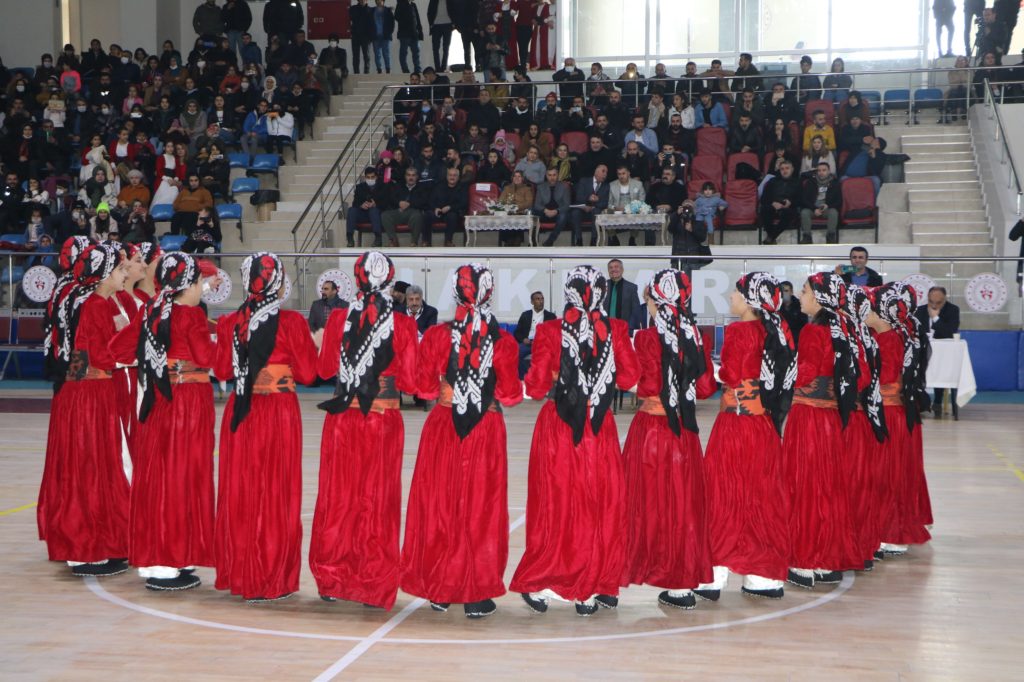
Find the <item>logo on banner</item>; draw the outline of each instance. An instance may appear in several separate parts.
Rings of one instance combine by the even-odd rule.
[[[56,274],[49,268],[41,265],[37,265],[30,268],[24,273],[22,281],[22,288],[27,298],[34,302],[39,303],[48,302],[52,294],[57,278]]]
[[[971,278],[965,288],[965,299],[972,310],[982,313],[990,313],[1000,311],[1008,300],[1008,289],[1002,278],[994,273],[981,273]]]
[[[231,279],[227,272],[222,269],[218,268],[217,272],[220,282],[216,288],[211,287],[203,292],[202,299],[207,305],[220,305],[229,299],[233,289],[233,284]]]
[[[935,281],[927,275],[922,273],[916,273],[903,278],[901,281],[914,288],[916,295],[916,303],[918,306],[926,304],[928,299],[928,291],[936,285]]]
[[[351,278],[345,273],[339,269],[334,268],[324,271],[317,280],[317,292],[319,293],[326,282],[333,282],[338,289],[338,294],[339,298],[345,301],[352,301],[354,294],[354,284]]]

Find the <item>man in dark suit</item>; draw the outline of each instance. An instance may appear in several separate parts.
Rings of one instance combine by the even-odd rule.
[[[883,285],[883,279],[880,274],[867,266],[869,255],[867,249],[861,246],[852,247],[849,255],[850,259],[850,266],[836,266],[835,273],[841,276],[845,284],[856,284],[860,286],[876,287]]]
[[[577,183],[574,192],[576,203],[582,206],[570,209],[568,220],[572,231],[574,246],[582,246],[582,224],[585,220],[590,222],[590,246],[595,246],[597,237],[596,233],[595,216],[607,208],[609,201],[609,185],[607,181],[608,166],[599,163],[595,168],[593,176],[581,178]]]
[[[532,351],[532,343],[537,327],[540,323],[556,319],[553,313],[545,309],[545,301],[543,293],[535,290],[531,295],[531,309],[524,311],[521,315],[513,334],[519,345],[519,372],[520,378],[524,377],[529,368]]]
[[[618,259],[613,259],[608,262],[609,291],[602,304],[605,311],[610,317],[629,322],[632,316],[633,310],[639,305],[638,290],[637,285],[624,279],[623,275],[624,269],[622,261]]]
[[[327,279],[321,288],[322,299],[312,302],[308,318],[310,329],[313,333],[325,327],[328,318],[334,310],[348,306],[347,302],[340,297],[337,283]]]
[[[780,314],[787,323],[791,331],[795,343],[798,343],[799,332],[808,321],[807,315],[802,312],[799,297],[793,295],[793,286],[791,282],[784,280],[781,284],[783,303]]]
[[[926,334],[933,339],[951,339],[959,332],[960,322],[960,312],[959,307],[947,301],[947,292],[945,288],[937,286],[928,290],[928,303],[918,307],[915,312],[915,316],[920,324],[921,334]],[[936,417],[941,416],[945,388],[934,388],[933,410]],[[949,390],[954,417],[958,416],[956,402],[958,390],[954,388]]]
[[[543,242],[543,246],[552,246],[564,227],[568,217],[570,203],[570,194],[567,184],[558,180],[558,170],[550,167],[546,172],[546,182],[537,185],[532,214],[540,217],[542,222],[555,222],[555,227],[550,236]]]
[[[415,319],[420,337],[424,334],[427,329],[437,323],[438,312],[436,308],[431,306],[423,301],[423,291],[421,287],[417,285],[409,285],[405,294],[405,305],[407,314]]]
[[[629,322],[630,333],[634,334],[640,330],[649,328],[653,323],[647,303],[651,300],[649,286],[645,286],[643,293],[644,305],[638,305],[633,310]]]

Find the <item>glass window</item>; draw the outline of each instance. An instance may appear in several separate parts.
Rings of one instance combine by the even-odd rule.
[[[801,51],[809,51],[828,47],[828,2],[809,2],[805,0],[763,0],[760,18],[760,44],[757,49],[768,51],[794,50]],[[858,8],[861,2],[852,0],[844,0]],[[873,15],[867,13],[866,17],[873,19]]]
[[[920,42],[921,3],[916,2],[885,0],[844,0],[832,2],[832,51],[854,48],[881,48],[915,46]]]
[[[646,35],[645,27],[646,9],[644,0],[576,0],[576,54],[585,60],[609,56],[626,56],[642,62],[646,51],[645,47]]]

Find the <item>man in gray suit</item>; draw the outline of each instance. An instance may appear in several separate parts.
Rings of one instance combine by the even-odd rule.
[[[569,190],[566,185],[558,180],[558,169],[551,168],[546,171],[545,182],[537,186],[532,214],[540,217],[541,222],[555,222],[555,228],[551,235],[544,243],[544,246],[552,246],[560,233],[564,229],[569,212],[570,201]]]
[[[611,317],[629,322],[635,307],[639,305],[638,290],[637,285],[624,279],[623,274],[624,270],[622,261],[618,259],[613,259],[608,262],[607,269],[609,280],[609,290],[602,304],[607,314]]]
[[[575,207],[570,210],[568,221],[572,230],[574,246],[582,246],[582,224],[585,220],[590,222],[590,246],[595,246],[597,237],[596,233],[595,216],[607,208],[609,201],[609,185],[607,181],[608,169],[607,164],[600,163],[595,166],[593,177],[582,178],[576,183],[575,194],[577,204],[583,204],[579,207]],[[557,238],[557,234],[550,239]]]

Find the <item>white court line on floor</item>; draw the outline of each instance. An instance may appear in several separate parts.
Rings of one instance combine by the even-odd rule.
[[[428,602],[423,599],[416,599],[372,633],[341,658],[315,678],[313,682],[327,682],[333,679],[365,653],[376,643],[381,641],[391,631],[422,605]],[[525,523],[527,515],[523,514],[510,524],[509,530],[510,534]]]

